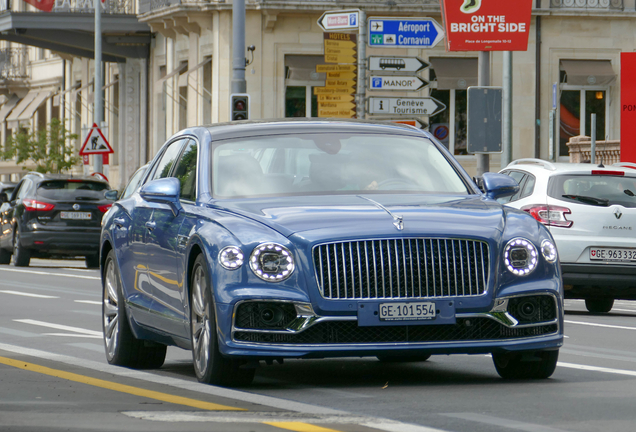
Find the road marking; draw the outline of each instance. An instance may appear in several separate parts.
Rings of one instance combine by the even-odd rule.
[[[622,309],[612,308],[612,312],[616,311],[621,312],[629,312],[636,313],[636,310],[634,309]]]
[[[74,302],[87,304],[98,305],[102,305],[102,302],[98,301],[84,300],[74,300]]]
[[[80,328],[69,326],[62,325],[51,323],[28,319],[16,319],[12,321],[18,322],[40,326],[54,329],[61,330],[69,331],[86,335],[103,337],[103,333],[100,331],[96,331]]]
[[[33,270],[23,270],[1,267],[0,266],[0,271],[4,271],[24,273],[50,276],[59,276],[79,278],[84,279],[101,280],[101,277],[78,275],[50,272],[37,271]]]
[[[592,323],[582,322],[576,321],[564,320],[565,323],[570,324],[574,324],[592,326],[597,327],[612,328],[617,329],[636,330],[636,327],[621,326],[605,324]]]
[[[298,432],[340,432],[330,428],[326,428],[306,423],[298,422],[263,422],[263,423],[279,428],[293,431]]]
[[[567,363],[559,362],[556,364],[560,367],[562,367],[574,369],[591,371],[630,376],[636,376],[636,371],[625,370],[619,369],[600,367]]]
[[[445,416],[455,418],[498,426],[502,427],[504,429],[513,429],[531,432],[564,432],[563,430],[541,425],[521,422],[490,416],[474,413],[441,413]]]
[[[243,411],[243,408],[232,407],[169,394],[140,388],[99,379],[33,364],[4,357],[0,357],[0,363],[21,369],[51,376],[71,381],[115,391],[165,402],[207,410]]]
[[[60,297],[54,296],[42,295],[16,291],[8,290],[0,290],[0,293],[10,294],[29,297],[55,299]]]
[[[77,334],[69,333],[44,333],[43,336],[55,336],[66,337],[87,338],[101,339],[103,338],[102,334],[98,335]]]

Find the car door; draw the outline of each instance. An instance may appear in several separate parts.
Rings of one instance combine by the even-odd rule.
[[[30,191],[33,185],[33,181],[28,178],[24,178],[18,185],[10,198],[10,202],[2,208],[2,236],[0,242],[0,247],[11,250],[13,247],[13,238],[15,228],[24,212],[24,208],[22,204],[22,200]]]
[[[148,210],[145,214],[148,218],[143,224],[146,229],[144,248],[147,260],[147,267],[153,300],[152,307],[155,317],[155,324],[163,330],[173,334],[183,335],[184,327],[184,310],[181,300],[181,291],[184,287],[178,282],[177,269],[178,232],[184,217],[182,210],[176,216],[169,204],[147,202]],[[168,147],[160,161],[151,174],[149,181],[167,177],[175,177],[176,169],[182,162],[185,155],[189,153],[194,142],[186,137],[174,142]],[[185,145],[186,151],[182,151]]]

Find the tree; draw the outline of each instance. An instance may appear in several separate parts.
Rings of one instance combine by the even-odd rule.
[[[11,160],[15,158],[17,164],[27,164],[31,162],[35,164],[35,171],[43,173],[60,173],[71,168],[78,163],[80,159],[73,146],[69,145],[71,140],[77,139],[77,134],[73,134],[66,130],[64,123],[54,117],[45,129],[36,131],[22,128],[7,138],[4,149],[0,154],[3,160]],[[23,165],[24,170],[30,169]]]

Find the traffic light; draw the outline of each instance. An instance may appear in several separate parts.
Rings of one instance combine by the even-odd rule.
[[[231,94],[231,102],[230,106],[231,110],[231,120],[249,120],[249,94]]]

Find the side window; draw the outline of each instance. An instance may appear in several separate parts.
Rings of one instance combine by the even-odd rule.
[[[147,181],[168,177],[177,159],[184,144],[188,140],[177,140],[170,144],[163,153],[157,163],[153,166],[152,171]]]
[[[524,198],[531,195],[533,192],[536,180],[534,176],[530,175],[528,175],[525,183],[522,190],[520,198]]]
[[[131,195],[136,191],[143,176],[146,171],[147,167],[143,167],[138,169],[130,180],[123,193],[119,198],[120,199],[128,198]]]
[[[181,188],[181,199],[192,201],[196,201],[196,185],[197,163],[197,143],[193,140],[189,140],[187,145],[181,157],[176,166],[173,176],[177,178],[180,182]]]
[[[32,181],[28,179],[24,179],[17,189],[17,191],[15,194],[15,198],[13,199],[20,199],[24,198],[27,194],[32,184]]]
[[[521,192],[524,188],[524,183],[527,176],[526,174],[521,172],[516,171],[512,171],[508,174],[517,181],[519,185],[519,191],[514,195],[510,198],[510,202],[513,202],[519,199],[520,199],[521,193]]]

